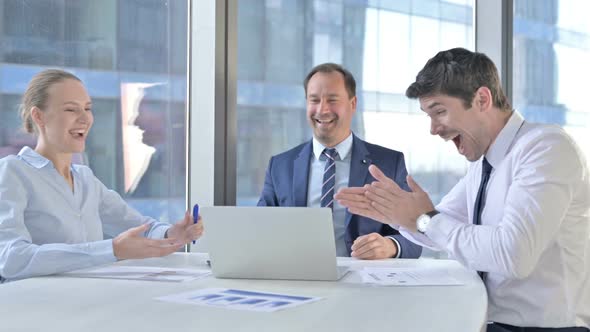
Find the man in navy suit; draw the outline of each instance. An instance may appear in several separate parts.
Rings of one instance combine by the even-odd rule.
[[[407,171],[402,153],[363,141],[354,135],[351,130],[352,117],[356,111],[357,100],[355,80],[351,73],[340,65],[327,63],[314,67],[303,82],[307,101],[307,119],[313,131],[313,139],[270,159],[263,189],[258,206],[295,206],[332,207],[337,256],[349,256],[365,259],[402,258],[416,258],[420,256],[422,248],[401,236],[398,231],[373,219],[351,214],[342,206],[331,198],[339,188],[363,186],[376,180],[368,173],[368,165],[375,164],[402,187],[407,189],[406,177]]]

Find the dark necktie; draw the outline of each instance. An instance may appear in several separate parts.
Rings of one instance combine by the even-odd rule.
[[[321,153],[326,157],[326,161],[324,171],[323,178],[321,202],[321,207],[328,207],[333,208],[333,201],[335,182],[335,159],[338,155],[336,149],[332,148],[327,148]]]
[[[474,205],[473,224],[477,225],[481,225],[481,215],[485,205],[486,195],[486,188],[492,169],[492,167],[484,156],[482,163],[482,175],[480,184],[475,203]]]
[[[473,224],[477,225],[481,225],[481,215],[485,205],[486,195],[486,190],[487,184],[489,180],[491,172],[493,168],[484,156],[482,163],[482,173],[481,180],[479,188],[474,206],[473,220]],[[478,275],[485,281],[485,272],[477,271]]]

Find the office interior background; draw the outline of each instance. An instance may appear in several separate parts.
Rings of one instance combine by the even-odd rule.
[[[206,205],[256,205],[269,158],[312,137],[305,118],[304,77],[313,66],[327,61],[344,64],[357,78],[358,110],[353,123],[354,133],[370,142],[403,151],[408,169],[437,202],[467,170],[467,162],[456,152],[455,146],[429,134],[429,118],[420,111],[417,102],[406,99],[403,92],[428,59],[438,51],[456,46],[479,51],[498,50],[503,81],[513,105],[529,121],[559,124],[574,137],[586,155],[590,157],[590,113],[585,104],[585,83],[590,75],[590,25],[586,17],[590,5],[584,0],[193,0],[0,0],[0,157],[17,153],[25,145],[34,146],[35,138],[21,131],[18,110],[21,96],[30,78],[41,69],[60,67],[73,72],[83,80],[93,100],[94,125],[84,154],[75,159],[90,166],[98,178],[142,213],[170,223],[182,218],[187,204],[197,202]],[[481,30],[501,30],[490,46]],[[481,13],[487,6],[499,7],[500,15]]]

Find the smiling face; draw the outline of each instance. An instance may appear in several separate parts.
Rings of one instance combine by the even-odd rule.
[[[422,97],[419,98],[421,109],[431,118],[431,134],[439,136],[445,140],[452,140],[457,148],[458,152],[470,161],[476,161],[487,151],[493,140],[493,136],[488,128],[484,113],[476,107],[466,108],[461,99],[441,94]],[[478,95],[477,93],[472,105],[478,105]]]
[[[350,135],[352,118],[356,110],[356,97],[350,97],[346,89],[343,75],[340,72],[334,71],[332,72],[318,72],[313,75],[309,81],[306,92],[307,98],[307,115],[308,121],[313,130],[315,138],[326,147],[334,147],[345,139]]]
[[[37,126],[39,134],[38,143],[43,149],[55,153],[64,153],[69,154],[83,152],[85,148],[85,143],[90,129],[93,123],[93,115],[91,109],[92,104],[89,96],[81,82],[71,79],[66,79],[50,86],[47,91],[48,97],[43,110],[41,110],[35,107],[32,112],[33,120]]]

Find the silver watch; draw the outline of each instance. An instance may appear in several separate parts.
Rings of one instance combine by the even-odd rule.
[[[428,212],[419,216],[416,221],[416,225],[417,229],[420,233],[425,233],[430,223],[432,217],[440,213],[436,210],[432,211]]]

